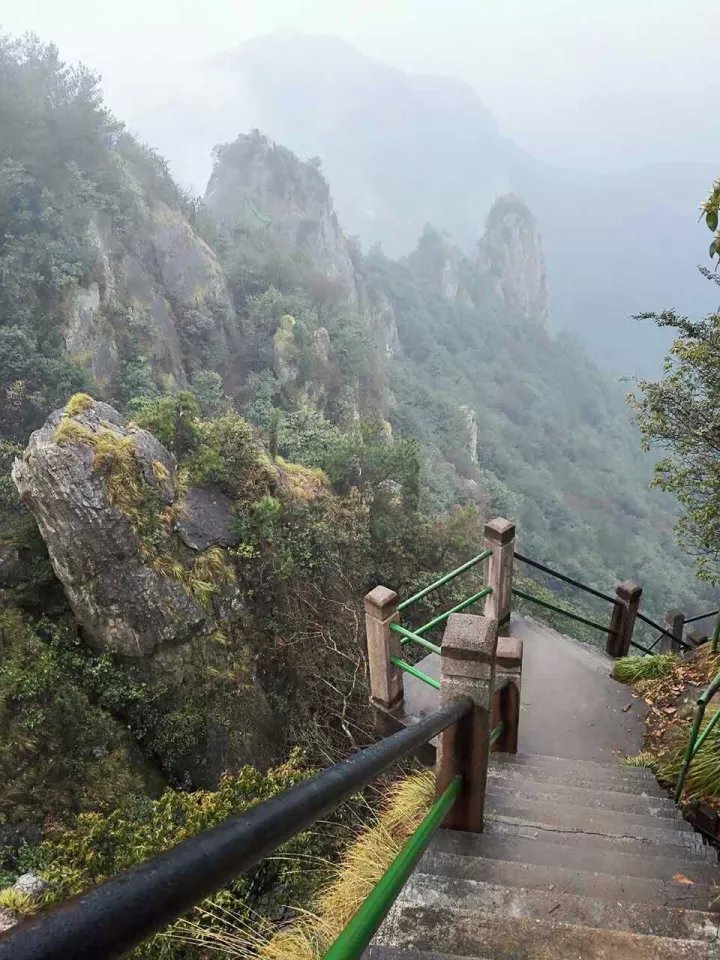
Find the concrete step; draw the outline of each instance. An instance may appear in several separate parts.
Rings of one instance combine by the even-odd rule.
[[[499,768],[505,767],[514,768],[522,767],[545,772],[562,779],[568,777],[602,783],[617,782],[640,785],[657,785],[657,780],[649,769],[623,766],[620,762],[607,764],[590,761],[552,757],[536,754],[531,755],[519,754],[497,754],[493,755],[491,763]]]
[[[694,846],[693,830],[689,823],[681,819],[660,820],[651,816],[598,810],[549,802],[515,800],[507,797],[497,797],[486,806],[486,818],[494,821],[501,820],[527,825],[536,825],[554,829],[558,831],[594,833],[613,836],[627,836],[635,839],[677,843]]]
[[[656,840],[639,840],[629,837],[619,837],[596,834],[560,832],[550,827],[546,829],[539,826],[526,825],[509,822],[486,820],[483,836],[490,836],[498,838],[507,837],[515,839],[536,840],[549,843],[556,847],[572,847],[577,849],[615,851],[642,857],[665,857],[674,861],[694,861],[709,864],[718,869],[717,853],[712,846],[703,844],[700,834],[679,834],[684,842],[680,845],[676,842],[666,843]],[[474,836],[448,831],[442,831],[437,835]],[[674,835],[673,842],[678,838]]]
[[[497,761],[491,758],[489,769],[489,777],[509,783],[520,782],[527,782],[594,791],[601,789],[623,794],[646,796],[667,801],[672,804],[672,798],[657,782],[653,776],[649,779],[605,778],[601,779],[583,776],[581,772],[570,773],[565,771],[555,771],[547,767],[526,765],[522,766]],[[499,757],[504,755],[493,755]]]
[[[457,905],[463,909],[516,918],[545,920],[549,917],[556,921],[600,929],[615,930],[676,939],[692,939],[715,942],[720,935],[719,916],[703,911],[672,906],[659,906],[652,902],[627,902],[622,881],[618,881],[615,899],[580,895],[568,889],[562,877],[548,888],[508,885],[496,882],[490,878],[479,880],[415,872],[402,894],[403,902],[431,907],[436,910],[452,911]]]
[[[407,904],[401,900],[395,906],[378,933],[375,944],[407,951],[407,958],[422,956],[422,952],[439,952],[441,957],[446,955],[489,960],[720,960],[720,948],[715,944],[694,939],[675,939],[560,923],[549,919],[540,920],[484,914],[476,911],[437,909],[431,906]]]
[[[645,905],[671,906],[706,912],[716,912],[711,908],[720,894],[720,889],[709,882],[697,882],[686,884],[672,879],[673,874],[666,878],[626,876],[611,872],[613,864],[608,864],[606,871],[602,872],[555,864],[543,865],[510,861],[500,858],[466,857],[438,852],[427,852],[418,866],[418,872],[443,878],[481,882],[507,887],[551,891],[558,897],[562,894],[605,901],[611,905]],[[673,873],[695,881],[697,873],[685,865],[678,865]],[[457,906],[465,908],[464,902],[458,899]]]
[[[451,855],[472,856],[548,866],[567,867],[585,871],[606,873],[617,876],[643,877],[670,881],[675,873],[681,872],[697,883],[713,884],[720,883],[720,870],[705,860],[686,854],[682,847],[674,846],[674,852],[664,856],[637,853],[637,848],[627,851],[619,847],[606,849],[583,845],[568,845],[546,834],[540,839],[530,839],[520,836],[501,836],[489,834],[471,834],[458,831],[441,830],[433,839],[428,850]]]
[[[560,806],[579,806],[583,808],[635,814],[668,820],[682,819],[678,810],[669,798],[650,797],[639,793],[624,793],[598,788],[591,789],[570,787],[518,778],[510,780],[491,774],[488,778],[486,803],[489,809],[493,808],[493,798],[512,799],[518,802],[532,802],[555,803]]]

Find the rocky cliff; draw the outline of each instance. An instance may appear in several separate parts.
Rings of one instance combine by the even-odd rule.
[[[33,433],[22,459],[15,462],[12,476],[24,503],[34,513],[56,574],[62,585],[86,641],[93,647],[132,657],[148,656],[160,646],[180,643],[198,635],[209,635],[217,625],[183,583],[181,564],[179,576],[169,575],[150,554],[142,535],[149,524],[155,526],[155,538],[164,535],[167,550],[172,548],[180,565],[182,543],[171,544],[172,525],[185,519],[182,505],[178,501],[174,458],[152,434],[131,425],[107,403],[91,402],[53,413],[41,429]]]
[[[266,230],[275,242],[285,250],[297,255],[309,272],[318,274],[315,280],[319,292],[321,277],[327,282],[326,293],[358,310],[364,310],[366,303],[365,286],[356,269],[352,249],[338,222],[330,195],[329,188],[316,163],[303,163],[290,151],[257,132],[240,136],[232,143],[216,148],[216,161],[205,195],[205,204],[217,222],[233,226],[241,224]]]
[[[61,319],[67,353],[87,367],[100,387],[113,391],[124,361],[141,351],[147,358],[158,383],[167,388],[186,386],[190,373],[202,366],[220,366],[233,341],[235,318],[224,275],[213,252],[194,231],[181,212],[162,202],[142,203],[140,227],[129,236],[114,232],[109,219],[99,214],[93,217],[88,228],[88,246],[92,253],[94,279],[87,285],[74,287],[66,298]]]
[[[386,295],[369,287],[362,256],[338,223],[329,189],[316,160],[303,162],[291,152],[256,131],[215,149],[216,160],[205,196],[205,206],[221,237],[221,244],[228,252],[228,271],[239,278],[235,297],[241,303],[249,286],[248,276],[260,261],[263,271],[263,281],[286,292],[299,293],[307,308],[303,323],[311,327],[313,361],[321,379],[343,380],[343,373],[337,369],[339,330],[351,317],[373,351],[374,375],[364,384],[354,380],[344,382],[354,419],[366,408],[385,413],[384,363],[397,355],[400,347],[394,313]],[[245,326],[255,354],[271,363],[283,388],[289,387],[294,401],[325,409],[329,391],[305,385],[292,391],[299,379],[296,359],[301,351],[285,318],[278,317],[271,339],[250,315]],[[240,258],[248,260],[244,271],[237,268]]]
[[[515,196],[509,195],[496,200],[488,216],[485,232],[475,251],[475,261],[480,274],[489,280],[497,297],[504,306],[532,321],[546,325],[549,317],[547,282],[541,237],[534,217],[525,204]]]

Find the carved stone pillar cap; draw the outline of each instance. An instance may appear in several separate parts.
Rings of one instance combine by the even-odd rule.
[[[443,661],[471,661],[483,663],[492,663],[495,654],[497,639],[497,626],[495,621],[481,616],[455,613],[449,617],[444,634],[441,648]]]
[[[522,666],[523,648],[523,642],[520,638],[506,637],[498,637],[496,661],[497,666],[506,669]]]
[[[628,580],[620,583],[616,589],[616,593],[620,598],[628,601],[638,599],[642,593],[642,589],[639,585],[632,581]]]
[[[514,538],[515,532],[515,524],[503,518],[496,518],[486,523],[484,532],[487,539],[500,544],[505,544],[509,542]]]
[[[364,608],[367,613],[379,619],[386,619],[394,613],[397,605],[398,596],[396,592],[383,586],[377,586],[364,597]]]

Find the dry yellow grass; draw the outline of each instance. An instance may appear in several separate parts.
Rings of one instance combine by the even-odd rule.
[[[370,825],[361,830],[348,847],[333,871],[332,879],[321,890],[309,910],[297,914],[292,922],[279,929],[259,916],[254,924],[249,924],[229,908],[215,905],[198,911],[198,921],[182,921],[168,936],[224,953],[227,958],[259,957],[263,960],[319,960],[372,890],[426,814],[434,798],[434,775],[427,770],[400,781],[389,790],[378,814]]]

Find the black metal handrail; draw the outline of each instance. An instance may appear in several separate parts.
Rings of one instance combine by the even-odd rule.
[[[684,619],[684,625],[702,620],[707,618],[714,617],[720,614],[720,610],[715,610],[699,615]]]
[[[654,621],[647,617],[639,611],[636,615],[637,619],[657,630],[663,635],[668,637],[686,650],[693,650],[693,645],[686,643],[684,639],[677,637],[673,634]],[[651,645],[654,647],[657,640]],[[646,649],[641,647],[640,649]]]
[[[235,877],[260,862],[293,836],[305,830],[386,770],[466,715],[473,705],[469,699],[460,699],[447,704],[428,717],[326,769],[279,795],[194,837],[76,897],[13,928],[0,939],[0,960],[110,960],[121,956],[186,912]]]
[[[621,602],[618,598],[607,595],[585,584],[555,570],[543,564],[533,560],[515,551],[514,557],[522,562],[540,570],[560,580],[595,596],[610,603],[616,604]]]

